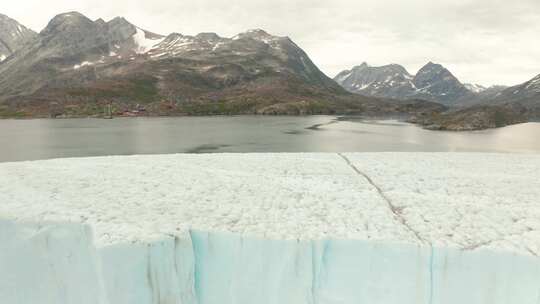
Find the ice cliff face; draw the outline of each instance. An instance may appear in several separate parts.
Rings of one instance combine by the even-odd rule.
[[[116,304],[209,304],[348,303],[452,304],[457,303],[486,304],[538,304],[540,293],[540,263],[539,258],[487,251],[466,252],[444,248],[421,247],[403,244],[374,243],[357,240],[333,240],[291,241],[245,238],[238,235],[192,231],[183,237],[168,237],[145,244],[126,244],[97,248],[92,241],[91,230],[85,226],[70,224],[23,224],[0,220],[0,297],[4,303],[19,304],[57,304],[61,303]]]
[[[0,274],[0,302],[12,304],[81,304],[259,303],[324,304],[328,303],[431,304],[540,304],[539,220],[540,159],[537,155],[395,153],[345,154],[247,154],[138,156],[56,160],[0,164]]]
[[[81,225],[56,223],[42,224],[19,223],[0,219],[0,303],[6,303],[51,304],[72,303],[89,304],[108,303],[104,290],[98,253],[94,247],[91,229]]]

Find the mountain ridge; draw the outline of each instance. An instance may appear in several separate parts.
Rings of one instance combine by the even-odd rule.
[[[0,14],[0,62],[3,62],[5,60],[30,40],[34,38],[38,34],[33,31],[27,28],[15,20],[5,15]]]
[[[416,122],[430,129],[441,130],[450,130],[459,131],[501,127],[514,124],[535,121],[540,121],[540,75],[539,75],[528,81],[518,85],[506,88],[502,87],[488,89],[482,94],[491,94],[471,106],[459,108],[445,113],[438,113],[432,116],[424,117],[414,122]]]
[[[441,103],[447,105],[451,105],[457,101],[469,95],[470,91],[447,69],[441,65],[429,62],[425,65],[414,75],[410,74],[404,67],[398,64],[393,64],[375,67],[369,66],[365,61],[362,65],[354,67],[352,70],[346,70],[338,74],[334,79],[338,83],[343,87],[350,92],[363,95],[407,100],[414,99],[423,99]]]
[[[260,29],[246,31],[231,38],[223,38],[214,33],[203,33],[193,36],[179,34],[159,35],[140,28],[120,16],[107,22],[102,19],[92,20],[76,11],[56,15],[43,30],[21,50],[0,66],[0,110],[0,116],[41,117],[65,117],[102,115],[106,107],[112,108],[113,115],[133,114],[156,115],[260,114],[318,114],[351,113],[404,114],[423,112],[440,111],[443,107],[419,100],[402,103],[350,94],[322,72],[302,49],[288,37],[273,36]]]
[[[40,33],[27,32],[0,65],[0,117],[74,117],[103,116],[105,112],[115,115],[149,115],[283,114],[290,115],[319,114],[353,114],[358,115],[404,117],[429,129],[446,130],[470,130],[495,127],[540,119],[540,75],[522,84],[508,88],[500,86],[486,87],[473,84],[463,84],[444,66],[430,61],[414,75],[396,63],[375,68],[365,63],[340,73],[332,80],[321,71],[304,50],[288,37],[274,36],[261,29],[248,30],[229,38],[221,37],[215,33],[200,33],[192,36],[175,33],[162,35],[145,30],[118,16],[108,21],[101,19],[92,20],[77,12],[67,12],[54,17]],[[11,28],[24,29],[15,20],[3,18],[11,23]]]

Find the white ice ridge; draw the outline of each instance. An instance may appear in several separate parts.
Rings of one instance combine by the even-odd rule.
[[[235,233],[247,236],[286,240],[341,239],[373,240],[446,247],[470,250],[487,248],[537,256],[540,252],[540,155],[412,153],[340,154],[235,154],[126,156],[52,160],[0,164],[0,218],[36,222],[64,221],[88,224],[94,229],[99,245],[149,241],[168,235],[184,234],[191,229],[206,231]]]
[[[346,153],[342,154],[229,154],[141,156],[68,159],[0,164],[0,303],[21,304],[283,304],[377,303],[382,304],[540,304],[540,298],[540,222],[540,155],[391,153],[363,154]]]

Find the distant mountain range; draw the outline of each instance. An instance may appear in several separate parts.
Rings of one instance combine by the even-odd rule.
[[[391,98],[403,100],[412,99],[423,99],[441,103],[449,106],[466,105],[470,105],[500,92],[506,87],[496,86],[488,88],[475,84],[463,84],[447,69],[441,65],[430,62],[421,68],[416,75],[412,75],[402,66],[397,64],[393,64],[377,67],[369,66],[366,62],[349,70],[343,71],[334,78],[342,87],[351,92],[367,96]]]
[[[38,34],[33,34],[13,21],[13,26],[0,28],[0,37],[10,36],[14,28],[24,32],[6,55],[0,67],[0,117],[35,117],[40,116],[65,117],[102,115],[107,107],[116,115],[274,114],[361,113],[401,115],[422,112],[439,111],[444,108],[431,102],[415,101],[405,104],[399,102],[351,94],[321,72],[304,51],[289,38],[273,36],[261,30],[251,30],[229,38],[223,38],[214,33],[202,33],[195,36],[188,36],[177,33],[162,35],[150,32],[134,25],[123,18],[116,18],[107,22],[101,19],[93,21],[76,11],[58,15]]]
[[[532,121],[540,121],[540,74],[534,78],[522,84],[508,88],[486,97],[467,107],[462,107],[446,112],[427,117],[423,117],[416,121],[430,129],[445,130],[471,130],[500,127],[508,125]]]
[[[120,17],[107,21],[100,19],[93,21],[76,11],[55,16],[40,33],[35,33],[9,17],[0,16],[0,117],[74,117],[101,116],[108,112],[114,115],[199,115],[226,114],[355,114],[367,116],[401,116],[432,129],[463,130],[496,127],[540,118],[540,75],[523,84],[509,88],[498,86],[486,88],[479,85],[462,83],[447,69],[441,65],[429,62],[414,75],[398,64],[374,67],[365,63],[338,74],[333,81],[322,73],[305,52],[289,38],[273,36],[262,30],[251,30],[227,39],[214,33],[203,33],[193,36],[176,33],[162,35],[145,30]]]
[[[488,88],[475,84],[463,84],[447,69],[441,65],[429,62],[415,75],[411,75],[404,67],[394,64],[377,67],[373,67],[365,63],[340,73],[333,79],[349,92],[365,96],[389,98],[400,100],[422,99],[440,103],[450,107],[450,109],[432,116],[416,117],[410,121],[422,124],[427,128],[441,130],[472,130],[499,127],[517,123],[540,120],[540,75],[529,81],[513,87],[493,86]]]

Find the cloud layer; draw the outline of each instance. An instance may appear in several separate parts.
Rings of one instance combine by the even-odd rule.
[[[496,84],[512,85],[526,81],[540,73],[540,38],[540,1],[536,0],[420,0],[297,0],[293,1],[287,0],[154,0],[150,1],[128,0],[48,0],[19,0],[3,5],[2,12],[39,32],[56,13],[74,10],[79,11],[94,19],[100,18],[110,19],[116,16],[123,16],[138,26],[160,33],[180,32],[186,34],[195,34],[201,32],[216,32],[223,36],[231,36],[251,28],[262,28],[274,34],[290,37],[306,50],[323,71],[330,76],[365,61],[375,65],[401,63],[413,73],[428,61],[439,62],[446,66],[463,81],[487,85]]]

